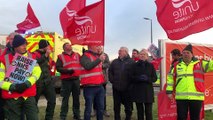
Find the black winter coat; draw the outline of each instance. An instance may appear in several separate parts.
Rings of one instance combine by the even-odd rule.
[[[49,63],[49,57],[46,57],[45,54],[47,52],[43,51],[37,50],[33,53],[36,57],[37,63],[38,63],[40,67],[42,72],[40,76],[40,77],[37,82],[37,87],[39,84],[43,84],[43,82],[47,84],[50,84],[51,80],[50,66]]]
[[[130,86],[129,72],[131,68],[131,67],[134,62],[128,55],[127,57],[126,57],[122,59],[119,58],[112,61],[111,65],[110,65],[108,73],[109,73],[109,80],[112,84],[114,90],[115,89],[120,91],[124,91],[128,90],[129,84]]]
[[[156,70],[155,70],[153,65],[147,61],[145,61],[139,60],[139,61],[133,64],[130,72],[131,80],[131,97],[133,102],[144,103],[152,103],[154,102],[154,98],[153,81],[154,83],[157,79]],[[144,77],[145,76],[147,77]]]

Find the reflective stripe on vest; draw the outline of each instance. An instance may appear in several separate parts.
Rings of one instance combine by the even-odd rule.
[[[195,63],[193,69],[193,74],[184,74],[178,75],[176,76],[174,75],[178,74],[174,72],[173,75],[174,76],[176,77],[173,78],[177,79],[186,76],[184,77],[189,76],[193,76],[194,78],[195,87],[198,92],[204,92],[204,72],[202,68],[202,61],[198,61],[200,62]],[[173,67],[176,67],[173,69],[176,69],[177,65],[177,64]],[[179,82],[181,81],[177,81],[176,80],[174,81]],[[175,86],[176,88],[177,83],[174,84],[176,84]]]
[[[70,69],[77,70],[83,70],[83,68],[81,67],[70,67],[72,68],[68,68],[68,70],[72,70]]]
[[[203,82],[204,82],[204,80],[199,78],[194,78],[194,81]]]
[[[184,92],[179,92],[177,93],[176,94],[176,95],[183,96],[203,96],[205,94],[203,93],[199,93],[187,92],[188,93]]]
[[[101,67],[102,70],[102,64],[98,64],[98,65],[93,68],[93,69],[97,69]],[[95,59],[91,56],[90,55],[90,60],[93,61],[95,61]],[[81,77],[81,78],[85,78],[83,77],[89,74],[84,74],[86,75],[82,74]],[[83,66],[82,69],[83,70],[85,70]],[[89,75],[90,78],[92,75]],[[101,74],[96,74],[99,75]],[[91,72],[90,74],[92,74]],[[102,73],[103,75],[103,72]]]
[[[204,71],[202,67],[202,61],[200,60],[201,61],[195,64],[193,69],[194,77],[195,86],[197,90],[197,91],[202,92],[206,91],[205,90],[204,85]]]
[[[96,73],[92,73],[81,75],[80,79],[81,78],[90,77],[99,75],[103,75],[103,72],[94,72]]]
[[[204,74],[204,71],[202,70],[194,70],[194,73]]]
[[[36,80],[40,79],[36,77],[38,76],[32,75],[30,76],[32,77]]]
[[[60,55],[63,63],[63,67],[71,64],[80,64],[79,61],[79,56],[74,53],[76,57],[77,61],[73,61],[67,62],[66,61],[63,54]]]
[[[173,86],[174,84],[167,83],[167,86]]]
[[[204,70],[206,73],[209,66],[209,61],[205,66]]]
[[[61,77],[61,79],[73,77],[76,76],[74,77],[79,77],[81,73],[82,68],[80,64],[80,55],[76,53],[71,54],[73,55],[60,54],[59,57],[60,61],[61,59],[63,66],[62,64],[63,68],[70,70],[72,70],[70,69],[74,70],[74,73],[72,74],[64,74],[62,73],[60,77]]]
[[[35,96],[36,94],[36,84],[33,84],[32,86],[26,89],[23,93],[11,92],[10,92],[6,90],[2,90],[2,97],[6,99],[16,98],[23,97],[28,97]],[[8,70],[7,66],[8,68],[10,64],[10,61],[11,63],[13,59],[12,54],[6,54],[4,58],[5,58],[3,62],[4,62],[5,66],[5,72],[6,70],[7,68]],[[29,55],[27,56],[32,58],[32,54],[28,52],[27,54]],[[33,77],[37,80],[38,78],[36,76],[32,75],[32,77]],[[5,82],[7,81],[5,81],[0,84],[3,84]]]
[[[102,63],[100,63],[93,68],[91,70],[87,70],[82,67],[83,68],[82,73],[80,76],[81,80],[82,81],[80,81],[82,85],[97,84],[102,84],[104,81],[104,76],[102,70]],[[98,57],[99,56],[95,56],[90,53],[85,53],[85,54],[91,61],[91,62],[95,61]]]
[[[6,63],[5,68],[5,73],[7,71],[7,67],[8,69],[10,64],[9,58],[9,54],[6,54],[5,57],[5,65]]]
[[[102,67],[101,65],[100,67],[101,64],[98,65],[93,68],[97,68]],[[91,55],[90,57],[91,61],[94,61],[95,60]]]
[[[6,53],[6,50],[9,48],[4,48],[0,50],[0,56]]]
[[[2,88],[2,86],[4,82],[5,81],[0,81],[0,88]]]
[[[80,77],[81,78],[85,78],[85,76],[90,77],[92,76],[101,75],[101,74],[96,74],[100,72],[98,72],[94,73],[90,73],[90,75],[86,74],[82,74]],[[98,64],[98,65],[93,68],[93,69],[97,69],[101,67],[102,70],[102,64]],[[92,61],[96,60],[91,56],[90,55],[90,60]],[[82,66],[82,70],[86,70],[83,68]],[[103,72],[101,72],[102,73],[103,75]],[[93,74],[94,74],[95,75],[93,75]],[[87,75],[88,75],[89,76],[87,76]]]
[[[180,74],[182,75],[177,75],[177,79],[179,77],[185,76],[183,77],[194,76],[193,74]]]
[[[1,68],[0,67],[0,72],[5,72],[5,70]]]

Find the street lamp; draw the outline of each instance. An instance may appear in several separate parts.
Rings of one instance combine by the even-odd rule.
[[[153,38],[152,25],[152,20],[153,19],[149,18],[144,17],[144,19],[150,21],[151,25],[151,45],[153,42]]]

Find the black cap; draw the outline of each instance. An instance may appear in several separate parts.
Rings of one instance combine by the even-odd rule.
[[[41,39],[39,42],[39,49],[42,49],[48,46],[49,45],[50,45],[48,41],[44,39]]]
[[[20,35],[15,35],[12,43],[12,47],[15,48],[20,46],[24,44],[26,44],[26,39],[24,38]]]
[[[179,49],[173,49],[171,52],[172,55],[181,55],[181,53]]]
[[[191,44],[187,45],[183,50],[183,51],[186,50],[191,52],[192,53],[193,53],[192,46]]]

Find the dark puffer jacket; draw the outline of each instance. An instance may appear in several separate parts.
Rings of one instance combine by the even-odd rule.
[[[126,57],[122,59],[118,58],[114,60],[113,60],[111,64],[108,73],[109,71],[109,80],[112,84],[113,85],[113,89],[115,89],[121,91],[126,91],[128,89],[130,81],[129,76],[129,72],[131,67],[134,62],[128,55],[127,57]]]

